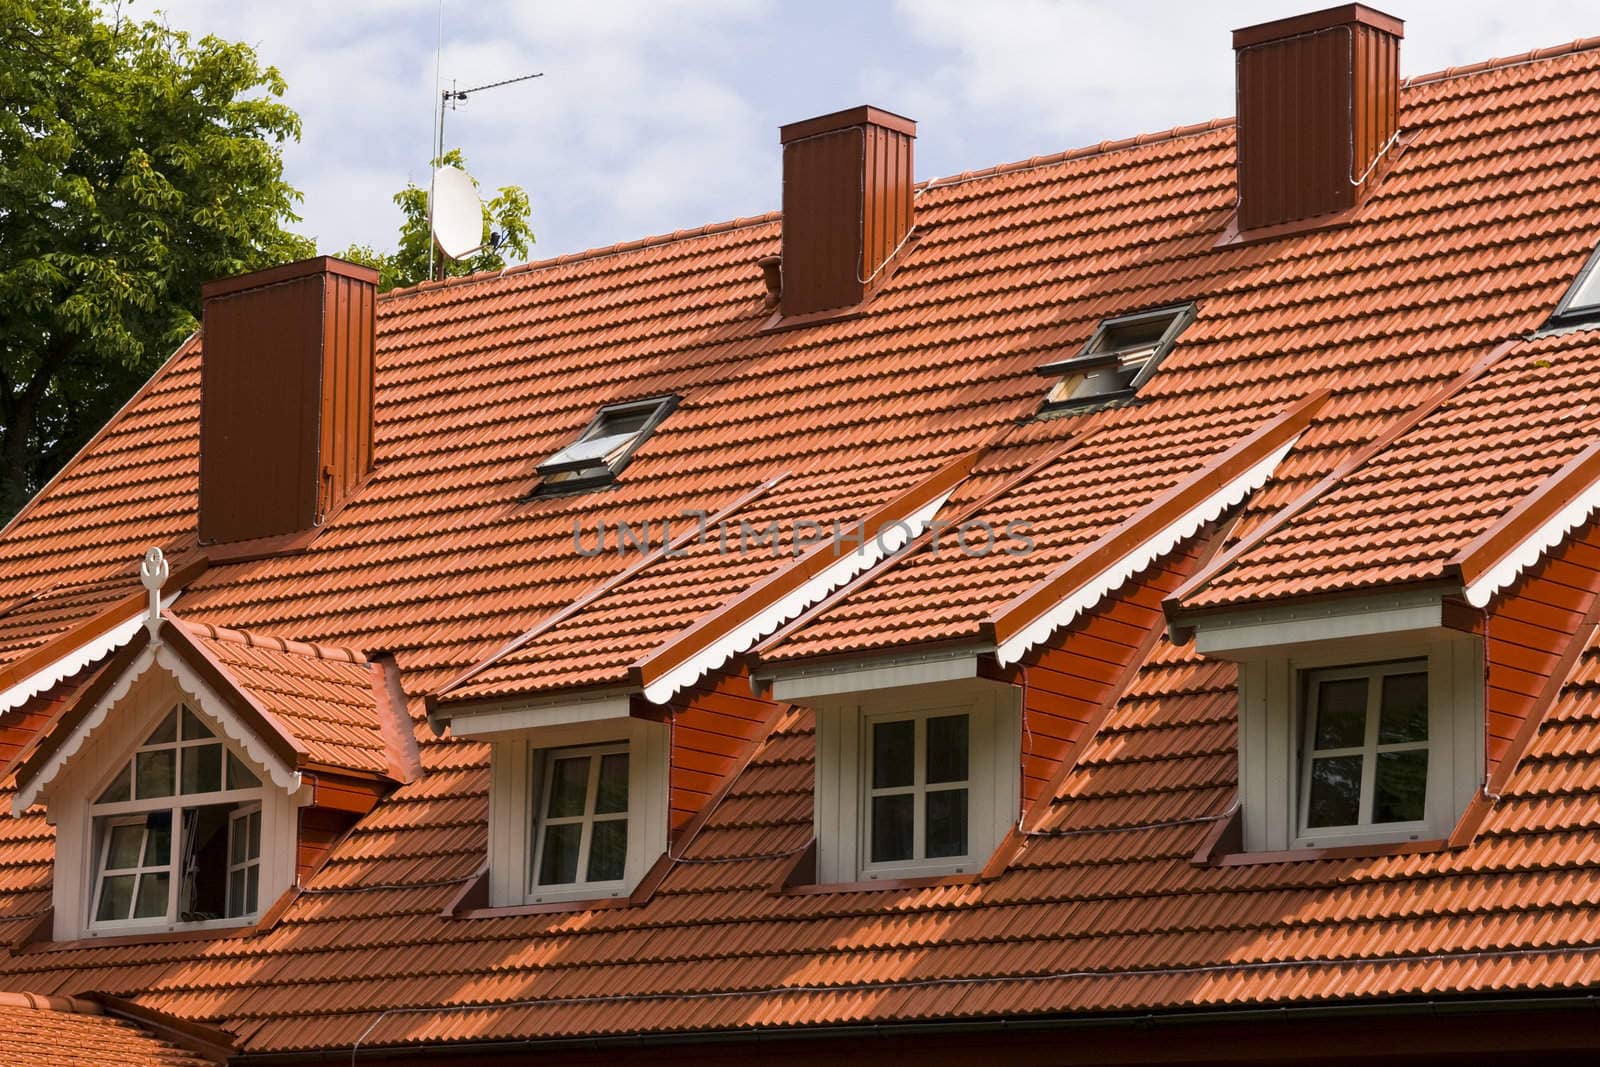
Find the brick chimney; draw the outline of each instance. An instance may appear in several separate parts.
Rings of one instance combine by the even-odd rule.
[[[199,531],[202,544],[227,544],[308,532],[338,508],[373,469],[373,364],[377,271],[325,256],[204,285],[201,401]]]
[[[913,146],[917,127],[913,121],[872,107],[861,107],[783,126],[779,134],[784,147],[783,234],[780,305],[784,318],[852,307],[863,302],[883,279],[886,268],[913,226]]]
[[[1238,160],[1239,230],[1247,231],[1331,215],[1358,205],[1371,190],[1376,163],[1391,147],[1398,128],[1399,52],[1404,22],[1357,3],[1235,30]]]

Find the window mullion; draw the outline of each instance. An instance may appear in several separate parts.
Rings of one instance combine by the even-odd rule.
[[[588,758],[588,775],[584,808],[581,816],[580,845],[577,859],[576,882],[581,884],[588,881],[588,859],[591,845],[595,811],[597,807],[597,793],[603,756],[598,750]]]
[[[914,721],[913,821],[913,859],[919,861],[926,859],[925,825],[926,821],[926,715],[919,715]]]
[[[1363,826],[1371,824],[1377,767],[1376,760],[1377,742],[1381,710],[1382,672],[1375,672],[1368,676],[1367,695],[1367,706],[1362,757],[1361,788],[1358,812],[1358,823]]]

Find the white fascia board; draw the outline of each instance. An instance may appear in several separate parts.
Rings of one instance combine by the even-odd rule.
[[[1487,606],[1497,592],[1513,583],[1521,573],[1537,564],[1549,550],[1559,544],[1574,529],[1586,521],[1600,504],[1600,480],[1589,486],[1511,550],[1476,580],[1466,585],[1463,596],[1471,606],[1481,608]]]
[[[568,700],[562,703],[516,704],[495,705],[480,711],[465,711],[452,714],[447,718],[453,735],[467,737],[501,736],[560,726],[569,726],[609,720],[627,720],[630,716],[630,696],[624,692],[582,700]]]
[[[979,678],[978,658],[982,650],[970,649],[943,656],[930,656],[849,663],[830,670],[800,668],[791,672],[772,676],[772,700],[781,703],[807,704],[818,699],[875,690],[956,682]]]
[[[1350,642],[1373,638],[1426,638],[1446,634],[1443,601],[1448,590],[1438,589],[1345,598],[1306,604],[1271,606],[1193,620],[1196,652],[1221,659],[1247,659],[1282,654],[1297,647],[1329,648],[1335,642]]]
[[[1278,464],[1299,439],[1297,435],[1242,474],[1223,486],[1047,610],[1000,645],[996,654],[1001,666],[1016,663],[1058,629],[1067,625],[1174,548],[1224,511],[1264,484]]]
[[[86,667],[127,644],[144,623],[144,612],[136,611],[131,617],[96,637],[87,641],[0,693],[0,714],[18,707]]]
[[[655,705],[667,705],[678,692],[695,684],[700,679],[820,601],[921,534],[949,496],[945,492],[914,513],[864,537],[863,543],[744,623],[706,644],[644,688],[644,696]]]
[[[81,720],[41,769],[13,798],[13,814],[19,816],[32,806],[106,719],[113,708],[126,697],[134,684],[150,670],[163,670],[171,676],[192,707],[198,711],[249,757],[250,761],[276,785],[292,794],[298,791],[302,783],[299,771],[285,763],[241,720],[214,689],[163,643],[153,642],[139,656]],[[141,614],[135,621],[142,624],[145,617]]]

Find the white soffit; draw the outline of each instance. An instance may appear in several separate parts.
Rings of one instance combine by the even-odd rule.
[[[136,608],[132,616],[96,637],[90,639],[0,693],[0,714],[10,711],[127,644],[145,622],[146,614]],[[167,607],[177,598],[176,592],[163,601],[163,608]]]
[[[842,555],[825,569],[742,624],[708,643],[645,687],[644,696],[655,705],[666,705],[680,691],[694,684],[708,672],[719,668],[733,656],[744,651],[863,572],[876,565],[922,533],[949,496],[946,491],[904,519],[888,521],[887,527],[847,554]]]
[[[301,774],[284,763],[255,733],[239,719],[215,691],[164,644],[151,643],[84,717],[40,770],[13,798],[12,813],[19,816],[36,802],[40,794],[60,773],[141,677],[154,668],[169,673],[193,707],[209,720],[279,787],[293,794],[301,786]],[[134,621],[142,625],[145,617],[141,614]]]
[[[886,658],[880,662],[866,661],[846,665],[834,670],[801,669],[789,674],[777,674],[772,679],[772,699],[777,702],[806,704],[816,699],[893,688],[954,683],[978,678],[978,651],[969,650],[947,656],[900,659]]]
[[[1298,649],[1329,650],[1344,642],[1410,639],[1436,639],[1461,634],[1445,626],[1444,591],[1435,589],[1339,598],[1303,604],[1288,604],[1242,609],[1190,622],[1195,634],[1195,650],[1202,655],[1240,661],[1290,653]]]
[[[607,720],[625,720],[630,717],[631,703],[628,694],[611,694],[603,697],[562,703],[495,706],[484,710],[451,714],[447,718],[453,735],[466,737],[489,736],[531,731],[551,727],[576,725]]]
[[[1059,628],[1068,624],[1196,532],[1199,528],[1242,500],[1266,481],[1278,464],[1299,439],[1297,435],[1249,469],[1216,491],[1061,600],[997,647],[996,657],[1001,666],[1017,663],[1033,648],[1046,640]]]
[[[1497,592],[1513,583],[1522,572],[1538,563],[1549,550],[1556,546],[1574,529],[1585,522],[1600,503],[1600,480],[1587,487],[1480,576],[1465,586],[1464,597],[1471,606],[1481,608],[1487,606]]]

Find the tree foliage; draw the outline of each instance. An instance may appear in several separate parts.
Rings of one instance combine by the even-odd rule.
[[[380,290],[409,286],[427,279],[431,238],[428,214],[428,190],[410,183],[392,198],[403,214],[397,250],[390,253],[377,252],[371,245],[351,245],[340,257],[372,267],[380,271]],[[442,273],[451,277],[502,269],[508,264],[503,252],[510,252],[520,259],[527,259],[535,240],[529,221],[531,209],[527,193],[518,186],[499,187],[495,196],[483,203],[483,245],[478,252],[460,261],[442,260]],[[466,168],[460,149],[450,149],[436,164]],[[441,258],[435,255],[436,274],[441,273]]]
[[[250,47],[208,36],[196,40],[153,21],[133,22],[84,0],[0,0],[0,241],[0,517],[11,514],[89,437],[197,324],[201,283],[313,254],[312,243],[287,231],[300,195],[283,180],[281,147],[300,133],[298,115],[281,101],[285,86],[276,68],[262,66]]]

